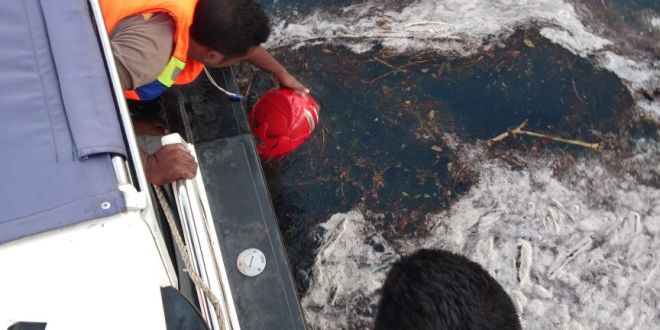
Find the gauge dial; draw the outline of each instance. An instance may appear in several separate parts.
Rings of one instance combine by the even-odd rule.
[[[258,275],[262,273],[265,268],[266,264],[266,260],[265,256],[262,251],[254,248],[250,248],[245,250],[240,253],[237,259],[237,266],[239,271],[244,275],[249,277],[253,277]]]

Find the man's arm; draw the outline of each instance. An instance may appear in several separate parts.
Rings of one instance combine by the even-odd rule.
[[[258,46],[246,59],[246,61],[259,68],[273,75],[280,83],[283,86],[291,88],[299,92],[307,94],[311,91],[307,88],[288,72],[266,49],[261,46]]]

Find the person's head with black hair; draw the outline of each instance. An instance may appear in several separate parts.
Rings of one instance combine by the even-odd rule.
[[[271,31],[270,22],[260,5],[253,0],[199,0],[196,6],[192,25],[190,29],[190,44],[189,57],[211,67],[221,67],[230,65],[249,56],[250,52],[257,48],[261,44],[267,41]]]
[[[424,330],[447,329],[455,330],[466,329],[491,329],[496,330],[521,329],[521,325],[513,302],[498,282],[492,277],[478,264],[462,256],[440,250],[420,250],[413,254],[405,257],[395,263],[389,272],[382,288],[382,294],[375,321],[375,330],[414,329]]]

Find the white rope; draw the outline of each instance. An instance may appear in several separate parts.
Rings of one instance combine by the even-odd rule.
[[[209,72],[206,67],[204,67],[204,71],[211,84],[219,90],[229,96],[238,99],[242,99],[243,97],[239,94],[228,91],[221,87],[214,79]]]
[[[182,238],[175,223],[173,213],[165,198],[161,187],[159,186],[153,185],[156,195],[163,210],[172,234],[174,242],[181,255],[182,260],[190,278],[197,287],[201,289],[210,301],[214,308],[221,329],[226,329],[221,316],[222,314],[222,310],[220,302],[211,289],[200,277],[191,263],[189,251]]]

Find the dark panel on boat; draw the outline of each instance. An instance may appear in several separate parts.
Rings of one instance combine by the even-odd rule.
[[[177,93],[166,96],[165,103],[169,105],[176,102],[181,110],[177,119],[168,112],[169,127],[181,127],[171,131],[178,131],[195,144],[199,163],[220,243],[238,315],[242,329],[304,329],[305,325],[276,218],[259,159],[255,149],[246,114],[239,101],[234,103],[211,85],[203,73],[194,84],[180,88]],[[238,254],[247,248],[257,248],[265,254],[267,260],[264,272],[256,277],[247,277],[238,272],[236,261]],[[238,91],[231,70],[211,70],[215,80],[227,90]]]
[[[244,110],[240,102],[230,101],[227,96],[214,87],[203,72],[194,84],[180,87],[178,95],[170,95],[165,99],[165,103],[179,102],[179,106],[184,109],[183,118],[188,141],[195,143],[206,142],[251,133]],[[211,70],[210,72],[215,81],[229,91],[238,91],[231,69],[224,70]],[[168,123],[176,125],[177,119],[168,117]]]
[[[199,161],[225,261],[238,310],[242,328],[249,329],[300,329],[304,327],[299,305],[276,220],[258,158],[255,153],[251,136],[243,135],[236,137],[197,144],[196,148]],[[247,248],[257,248],[265,254],[267,261],[264,273],[250,279],[239,273],[236,267],[236,259],[239,253]]]

